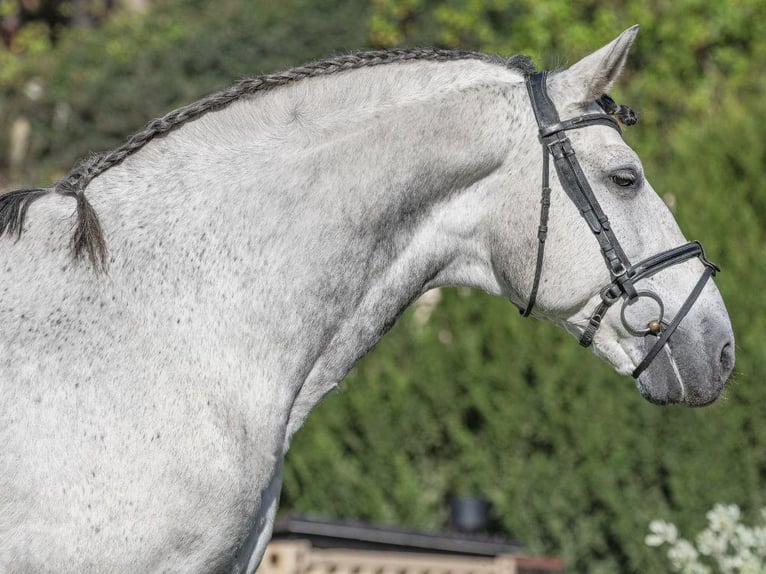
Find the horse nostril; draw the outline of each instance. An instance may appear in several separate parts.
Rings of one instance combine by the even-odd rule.
[[[734,366],[734,349],[731,343],[727,342],[722,347],[720,355],[720,363],[724,380],[728,379]]]

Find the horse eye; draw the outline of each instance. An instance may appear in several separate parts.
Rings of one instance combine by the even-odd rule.
[[[610,177],[611,181],[618,186],[623,187],[631,187],[635,185],[638,179],[637,174],[631,170],[632,171],[626,171],[615,172]]]

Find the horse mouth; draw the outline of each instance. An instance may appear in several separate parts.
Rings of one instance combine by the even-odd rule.
[[[721,347],[719,365],[687,365],[674,355],[672,341],[669,341],[652,365],[635,380],[638,391],[649,402],[659,405],[682,404],[692,407],[701,407],[709,405],[719,398],[732,372],[734,361],[733,345],[726,343]]]

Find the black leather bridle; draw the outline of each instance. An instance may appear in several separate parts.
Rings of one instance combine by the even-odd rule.
[[[586,347],[591,344],[605,314],[617,300],[622,300],[621,320],[627,331],[636,336],[652,335],[659,338],[632,374],[635,379],[644,371],[664,346],[701,293],[708,279],[721,269],[708,260],[701,244],[696,241],[661,252],[634,265],[629,260],[611,229],[609,221],[596,198],[580,166],[566,131],[594,125],[605,125],[622,133],[617,121],[605,113],[593,113],[562,121],[547,91],[547,72],[527,75],[526,84],[539,129],[539,137],[543,149],[542,194],[536,266],[533,283],[526,308],[520,310],[523,317],[529,316],[535,303],[541,275],[551,194],[549,183],[549,158],[552,157],[560,181],[565,192],[579,210],[598,242],[612,280],[600,292],[602,301],[595,309],[580,339],[580,344]],[[663,300],[653,291],[636,289],[635,283],[671,266],[684,262],[696,256],[704,264],[704,271],[687,299],[670,322],[665,321]],[[626,309],[643,297],[653,299],[659,305],[659,316],[644,327],[634,327],[626,318]]]

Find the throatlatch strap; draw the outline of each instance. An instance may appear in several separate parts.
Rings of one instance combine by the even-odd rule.
[[[541,277],[542,267],[544,256],[544,248],[547,235],[547,223],[549,218],[550,198],[551,191],[549,183],[549,158],[547,149],[543,148],[543,175],[540,220],[538,231],[538,249],[533,283],[526,308],[520,310],[521,317],[528,317],[535,303]]]

